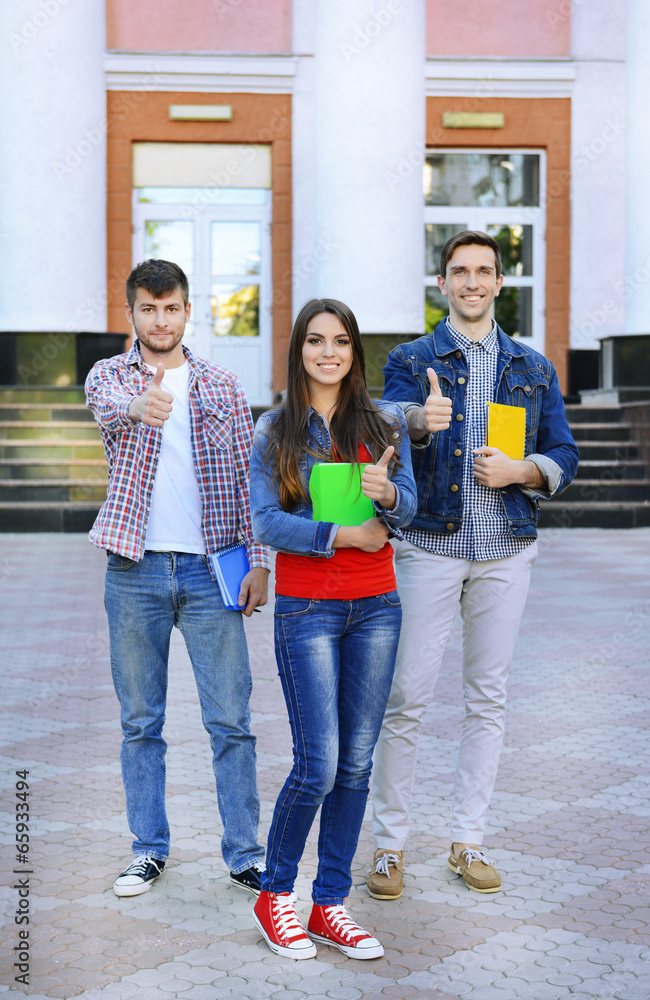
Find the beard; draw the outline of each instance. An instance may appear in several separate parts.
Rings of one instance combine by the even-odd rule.
[[[181,341],[184,335],[185,323],[180,331],[171,331],[163,338],[157,337],[153,337],[146,333],[141,332],[134,322],[134,327],[135,333],[138,339],[147,349],[153,353],[161,355],[168,355],[176,348]]]

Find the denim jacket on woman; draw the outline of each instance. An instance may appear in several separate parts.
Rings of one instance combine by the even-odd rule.
[[[338,530],[337,524],[312,520],[312,504],[302,500],[288,512],[281,507],[279,499],[279,481],[272,476],[267,451],[270,430],[278,414],[277,409],[261,415],[256,427],[251,458],[250,484],[252,525],[255,538],[279,551],[328,558],[334,555],[332,543]],[[392,460],[389,465],[389,478],[397,490],[394,509],[386,510],[377,502],[373,501],[376,512],[394,536],[401,537],[400,528],[407,525],[415,513],[417,501],[411,463],[411,449],[404,414],[400,406],[383,401],[375,401],[382,415],[394,428],[395,445],[399,455],[400,467]],[[311,447],[326,454],[330,454],[331,442],[329,431],[321,416],[310,407],[308,429]],[[307,487],[312,467],[318,460],[304,452],[300,459],[300,472]]]
[[[436,432],[413,445],[413,469],[418,489],[418,509],[410,527],[451,534],[460,528],[463,512],[462,483],[464,450],[466,446],[465,421],[465,399],[469,378],[467,363],[443,320],[433,332],[412,342],[401,345],[390,353],[384,370],[385,384],[384,398],[399,402],[406,410],[413,405],[424,405],[431,389],[426,368],[431,367],[436,372],[442,394],[452,399],[453,410],[449,429]],[[536,537],[539,516],[538,499],[564,491],[576,474],[579,454],[566,420],[564,405],[555,369],[547,358],[518,341],[513,340],[497,327],[499,352],[494,402],[526,407],[526,458],[534,462],[548,481],[548,489],[528,489],[514,484],[500,488],[499,494],[510,529],[516,537]]]

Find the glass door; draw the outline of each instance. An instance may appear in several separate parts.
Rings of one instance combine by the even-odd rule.
[[[501,247],[504,278],[503,286],[494,304],[494,317],[503,330],[515,339],[521,339],[540,352],[544,352],[545,330],[545,212],[542,197],[545,165],[543,153],[538,151],[436,151],[428,152],[424,170],[425,217],[425,316],[427,333],[448,313],[446,298],[438,290],[437,278],[441,248],[450,237],[466,229],[483,231],[494,237]]]
[[[264,189],[135,188],[133,204],[133,255],[136,262],[153,257],[173,260],[185,270],[190,283],[191,319],[186,329],[185,342],[194,353],[231,369],[240,378],[251,406],[267,406],[272,403],[271,360],[270,192]]]

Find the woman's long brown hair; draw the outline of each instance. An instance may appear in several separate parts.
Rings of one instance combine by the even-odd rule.
[[[361,439],[368,443],[375,463],[389,445],[395,446],[396,452],[392,460],[398,462],[396,424],[386,420],[370,397],[366,388],[364,351],[356,318],[347,305],[335,299],[311,299],[302,308],[296,319],[290,340],[286,397],[278,410],[269,439],[267,456],[273,477],[279,479],[281,507],[288,511],[301,500],[309,501],[308,488],[300,473],[300,458],[305,452],[324,462],[334,460],[332,455],[314,450],[308,439],[309,399],[309,384],[301,356],[310,320],[323,313],[331,313],[338,318],[350,339],[352,351],[352,367],[341,381],[337,402],[330,420],[330,435],[340,461],[358,464],[358,450]]]

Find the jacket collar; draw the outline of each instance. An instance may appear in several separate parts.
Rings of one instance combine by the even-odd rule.
[[[444,318],[430,335],[435,352],[439,358],[458,351],[458,346],[453,339],[450,333],[445,319]],[[500,351],[513,357],[523,356],[526,352],[526,348],[505,334],[497,324],[496,329]]]

